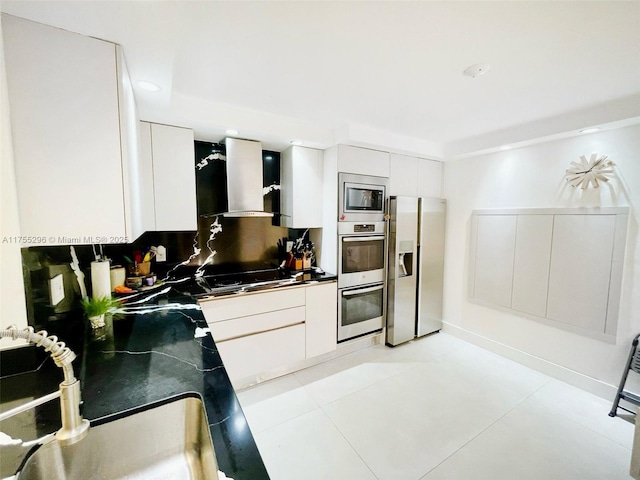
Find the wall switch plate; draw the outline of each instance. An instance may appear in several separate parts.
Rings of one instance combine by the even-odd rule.
[[[156,262],[165,262],[167,259],[166,253],[166,249],[164,246],[160,245],[157,247],[156,258]]]
[[[65,296],[64,290],[63,275],[59,274],[54,277],[50,279],[50,285],[49,283],[50,291],[51,305],[54,306],[61,302]]]

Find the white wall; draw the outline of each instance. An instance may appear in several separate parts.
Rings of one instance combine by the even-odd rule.
[[[557,377],[610,399],[623,371],[633,336],[640,332],[640,242],[638,225],[640,220],[640,125],[598,133],[445,163],[444,196],[448,201],[445,276],[445,291],[444,330],[544,371]],[[467,289],[471,210],[485,208],[571,207],[631,206],[625,261],[617,343],[613,345],[554,328],[511,314],[491,309],[469,302]],[[582,154],[589,156],[593,152],[608,155],[616,164],[617,177],[597,189],[581,190],[570,187],[564,179],[565,169]]]
[[[27,327],[27,323],[24,288],[19,244],[14,243],[10,237],[15,237],[20,235],[12,148],[8,94],[6,86],[6,79],[2,38],[1,21],[0,24],[0,183],[1,207],[0,212],[0,329],[14,324],[21,328]],[[23,345],[25,341],[13,342],[4,338],[0,344],[0,348],[6,348],[16,344]]]

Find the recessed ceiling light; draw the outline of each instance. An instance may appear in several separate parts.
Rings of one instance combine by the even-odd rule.
[[[231,135],[238,135],[238,130],[232,129],[227,129],[225,132],[226,134]]]
[[[137,84],[141,89],[151,92],[156,92],[161,90],[160,86],[154,83],[146,81],[138,81]]]
[[[585,133],[583,134],[593,133],[598,131],[601,129],[598,127],[590,127],[592,128],[588,128],[580,130],[579,133]]]
[[[504,145],[499,147],[501,151],[502,150],[504,151],[506,150],[510,150],[512,147],[508,145]]]
[[[290,143],[295,146],[299,146],[302,145],[302,141],[298,140],[292,140]]]
[[[490,70],[490,64],[484,63],[480,64],[476,64],[471,66],[464,70],[463,74],[470,77],[474,78],[478,76],[482,75],[486,73]]]

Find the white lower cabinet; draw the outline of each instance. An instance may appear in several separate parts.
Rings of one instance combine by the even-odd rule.
[[[331,282],[305,288],[306,292],[306,357],[310,358],[333,351],[337,348],[337,282]]]
[[[246,294],[237,296],[205,299],[199,302],[231,381],[236,381],[259,376],[336,349],[337,308],[336,281]]]
[[[231,340],[215,342],[229,376],[232,381],[252,376],[285,365],[305,359],[305,324],[300,324],[260,333],[249,335]]]

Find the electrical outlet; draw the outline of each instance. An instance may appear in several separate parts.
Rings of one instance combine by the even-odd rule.
[[[164,262],[167,260],[167,256],[166,249],[164,246],[160,245],[157,247],[156,256],[156,262]]]
[[[50,279],[50,291],[51,305],[54,306],[61,302],[65,298],[64,289],[63,276],[64,275],[60,274]]]

